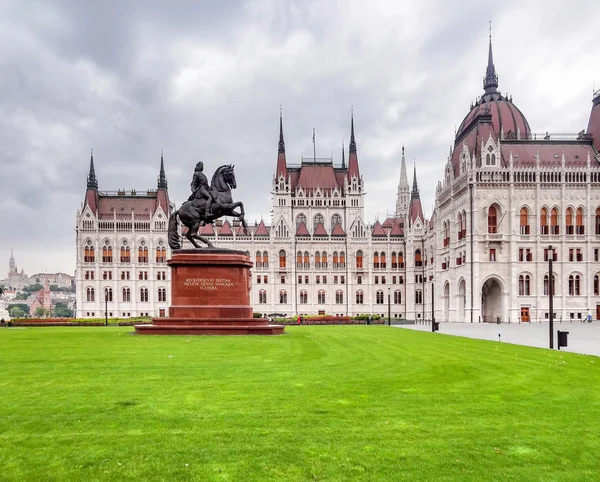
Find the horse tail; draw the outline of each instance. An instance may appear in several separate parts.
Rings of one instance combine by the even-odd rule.
[[[181,248],[180,238],[178,232],[178,218],[179,210],[175,210],[169,217],[168,235],[168,241],[169,245],[172,250],[177,250]]]

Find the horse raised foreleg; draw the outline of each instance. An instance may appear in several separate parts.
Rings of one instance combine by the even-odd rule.
[[[199,240],[203,242],[206,246],[210,248],[214,247],[212,243],[206,238],[200,235],[196,234],[192,235],[194,238]],[[197,248],[201,248],[195,243],[194,243]]]

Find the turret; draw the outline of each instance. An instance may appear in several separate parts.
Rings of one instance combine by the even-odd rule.
[[[408,209],[410,192],[410,186],[408,182],[405,158],[405,150],[403,144],[402,151],[400,177],[397,194],[395,217],[406,218],[408,213]]]
[[[287,177],[287,171],[285,151],[285,146],[283,133],[282,118],[282,113],[280,108],[280,126],[279,137],[278,152],[276,174],[276,179],[279,180],[280,176],[283,176],[285,180]]]
[[[98,181],[96,177],[94,164],[93,151],[91,151],[89,172],[87,178],[87,186],[85,198],[85,205],[90,207],[90,208],[95,215],[97,212],[99,200],[98,189]]]

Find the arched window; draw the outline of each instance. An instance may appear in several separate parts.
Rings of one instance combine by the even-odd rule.
[[[302,266],[302,252],[298,251],[296,255],[296,260],[297,268],[301,268]]]
[[[158,301],[161,302],[165,302],[167,301],[166,296],[166,289],[163,287],[159,287],[158,290]]]
[[[528,215],[528,211],[526,207],[522,207],[520,210],[520,234],[525,235],[531,234],[530,233],[530,229]]]
[[[259,290],[259,303],[262,304],[266,304],[267,302],[267,295],[266,290]]]
[[[419,249],[418,248],[415,252],[415,266],[418,267],[422,266],[423,264],[421,250]]]
[[[345,268],[345,252],[341,251],[343,252],[340,252],[340,266],[341,268]]]
[[[385,252],[381,252],[380,255],[380,267],[382,268],[386,268],[387,265],[386,260],[386,254]]]
[[[287,291],[283,290],[280,290],[279,295],[279,303],[282,304],[287,304]]]
[[[358,250],[356,254],[356,268],[358,268],[362,269],[363,267],[363,254],[362,250]]]
[[[315,253],[315,268],[320,268],[321,264],[320,261],[321,261],[320,257],[320,253],[321,252],[317,251]]]
[[[543,207],[540,212],[540,234],[546,235],[549,234],[548,221],[548,212],[547,208]]]
[[[598,274],[597,273],[594,277],[593,286],[593,291],[594,295],[600,295],[600,278]]]
[[[376,293],[376,304],[384,304],[384,293],[382,290],[378,290]]]
[[[394,250],[391,255],[391,265],[392,269],[397,269],[398,267],[398,261],[397,254]]]
[[[327,268],[328,266],[327,258],[327,254],[324,250],[321,255],[321,267],[323,268]]]
[[[286,251],[284,250],[280,250],[279,255],[279,267],[282,268],[286,268]]]
[[[527,274],[523,275],[524,274],[520,275],[518,280],[519,282],[519,295],[522,296],[530,296],[530,275]]]
[[[570,275],[569,278],[568,290],[570,296],[579,296],[580,294],[580,275],[576,274],[578,275]]]
[[[488,233],[497,233],[497,210],[495,206],[490,206],[488,212]]]
[[[104,291],[104,300],[107,301],[112,302],[113,300],[113,293],[112,288],[105,288]]]
[[[448,220],[443,223],[444,239],[444,247],[448,246],[450,243],[450,221]]]
[[[342,219],[340,215],[338,214],[334,214],[331,219],[331,228],[332,232],[333,230],[337,223],[338,224],[342,225]]]
[[[584,217],[583,208],[579,207],[576,212],[576,234],[581,235],[585,234],[584,223]]]
[[[415,293],[415,304],[423,304],[423,294],[422,290],[416,290]]]
[[[394,293],[394,304],[401,304],[402,302],[402,294],[400,290],[395,290]]]
[[[267,251],[263,251],[263,266],[264,268],[268,268],[269,266],[269,258],[268,253]]]
[[[569,207],[566,211],[566,217],[565,221],[566,233],[567,235],[571,235],[574,234],[573,215],[573,209]]]
[[[595,233],[596,235],[600,235],[600,207],[596,209],[595,216]]]
[[[338,268],[339,266],[339,259],[338,252],[334,250],[332,258],[333,266],[334,268]]]
[[[93,287],[88,287],[86,291],[86,301],[89,302],[94,302],[95,300],[95,292]]]
[[[296,231],[303,222],[306,226],[306,216],[302,213],[301,213],[296,216]]]
[[[102,262],[105,263],[111,263],[112,261],[112,247],[108,245],[104,245],[106,246],[103,246],[103,253]]]
[[[138,251],[138,262],[141,263],[148,263],[148,248],[145,246],[139,246]]]
[[[129,302],[131,301],[131,297],[130,288],[126,287],[125,286],[122,290],[122,301],[125,302]]]
[[[325,291],[323,290],[319,290],[318,293],[318,304],[325,304]]]
[[[304,255],[303,261],[305,269],[310,267],[310,256],[307,250],[306,252],[305,250]]]
[[[265,304],[266,302],[266,290],[259,290],[258,295],[258,300],[260,304]]]
[[[364,304],[364,294],[362,290],[358,290],[356,293],[356,304]]]
[[[380,267],[379,260],[379,253],[377,252],[375,252],[373,258],[373,266],[374,268],[378,268]]]
[[[547,273],[544,277],[544,288],[543,286],[544,291],[544,295],[548,295],[549,283],[548,284],[549,278],[548,274]],[[552,277],[552,289],[553,295],[556,295],[556,278],[554,274]]]
[[[336,304],[343,304],[344,302],[344,294],[342,290],[337,290],[335,295],[336,297]]]
[[[255,257],[255,267],[258,268],[262,267],[262,253],[259,251],[257,251]]]
[[[307,304],[308,300],[307,291],[305,290],[301,290],[299,294],[300,301],[299,299],[300,304]]]
[[[91,245],[91,241],[89,239],[88,241],[89,245],[85,247],[84,254],[84,262],[95,262],[95,257],[94,246]]]
[[[555,206],[551,211],[550,224],[550,233],[556,235],[560,233],[558,222],[558,210]]]
[[[400,252],[398,254],[398,267],[400,268],[404,268],[404,259],[403,254],[404,253]]]
[[[462,239],[463,235],[463,220],[462,213],[459,213],[458,216],[458,227],[459,227],[457,235],[459,241]]]
[[[162,263],[166,262],[166,249],[164,246],[160,245],[156,248],[156,262],[158,263]],[[163,241],[159,242],[162,243],[162,242]]]
[[[127,262],[127,263],[131,261],[131,257],[130,248],[131,247],[123,245],[120,249],[120,262]]]
[[[144,287],[142,288],[140,288],[140,302],[148,302],[148,289]]]

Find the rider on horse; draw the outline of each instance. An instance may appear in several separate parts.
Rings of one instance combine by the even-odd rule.
[[[204,166],[202,161],[199,161],[196,165],[191,184],[192,193],[188,200],[192,201],[195,199],[206,199],[204,218],[207,218],[212,215],[211,209],[214,197],[210,189],[210,186],[207,178],[203,171]]]

